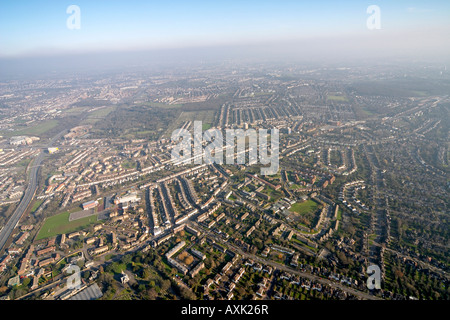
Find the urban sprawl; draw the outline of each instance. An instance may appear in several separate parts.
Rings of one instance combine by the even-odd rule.
[[[325,300],[370,299],[448,299],[448,155],[448,112],[450,101],[448,94],[422,92],[394,85],[397,78],[415,70],[386,67],[368,71],[364,68],[237,66],[230,63],[219,68],[204,65],[166,73],[140,71],[66,78],[45,78],[38,80],[15,80],[0,84],[0,295],[2,299],[197,299],[216,300],[229,299]],[[172,161],[172,151],[180,142],[171,135],[177,128],[193,133],[195,121],[201,121],[203,131],[231,129],[279,131],[279,170],[273,175],[261,175],[261,169],[270,165],[250,162],[196,163],[189,161]],[[367,267],[375,264],[381,268],[382,289],[369,291]],[[81,286],[74,289],[66,284],[73,265],[80,267]],[[377,79],[387,79],[393,82],[387,93],[377,86]],[[430,80],[437,71],[430,68]]]

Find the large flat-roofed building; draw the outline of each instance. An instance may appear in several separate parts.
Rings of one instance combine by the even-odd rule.
[[[204,262],[201,262],[197,264],[190,272],[190,276],[193,277],[199,273],[205,266]]]
[[[186,273],[187,275],[188,270],[183,264],[177,261],[176,260],[169,257],[167,260],[170,265],[175,267],[176,268],[182,273],[185,275]]]
[[[81,291],[67,299],[70,300],[94,300],[98,299],[104,295],[98,285],[95,282],[94,284]]]
[[[9,143],[16,146],[19,145],[30,145],[35,141],[40,140],[40,138],[38,137],[17,136],[13,136],[12,138],[11,136]]]
[[[87,210],[95,208],[99,204],[97,200],[91,200],[93,201],[89,201],[82,204],[83,208],[83,210]]]
[[[198,237],[199,236],[201,235],[201,232],[194,228],[188,225],[186,225],[185,230],[188,232],[193,234]]]
[[[202,260],[205,260],[206,259],[206,255],[199,251],[193,248],[191,248],[191,251],[194,255]]]
[[[166,253],[166,257],[169,258],[171,257],[183,247],[186,243],[185,241],[182,241],[180,242],[174,247]]]
[[[101,246],[93,250],[92,249],[92,254],[95,255],[103,253],[109,250],[108,246],[106,245],[102,246]]]
[[[137,193],[130,193],[121,197],[117,197],[114,202],[116,203],[114,204],[121,204],[131,202],[138,202],[141,200],[140,197],[137,196]]]
[[[55,259],[52,257],[50,258],[48,258],[40,261],[39,263],[39,267],[43,267],[50,264],[54,263]]]
[[[271,248],[280,252],[285,253],[292,255],[296,252],[292,249],[277,245],[272,245]]]

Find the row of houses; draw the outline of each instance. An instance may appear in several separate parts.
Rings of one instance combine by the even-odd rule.
[[[195,257],[202,259],[200,260],[204,260],[206,259],[206,255],[199,251],[194,248],[191,248],[190,250],[194,256],[197,256]]]
[[[198,263],[189,273],[191,277],[193,277],[199,273],[205,266],[204,262],[202,261]]]
[[[188,273],[188,268],[184,265],[172,258],[167,258],[168,263],[172,266],[176,268],[182,273],[185,275]]]
[[[295,253],[295,250],[281,246],[274,244],[273,245],[272,243],[271,248],[274,250],[284,253],[292,255]]]
[[[219,202],[210,209],[206,212],[198,216],[197,219],[198,222],[201,222],[207,219],[208,216],[212,214],[216,211],[221,207],[221,203]]]
[[[184,216],[178,218],[175,220],[175,224],[180,224],[184,222],[188,219],[194,215],[198,213],[198,209],[193,209],[185,215],[182,215]]]
[[[18,271],[18,275],[20,276],[24,274],[29,266],[31,256],[32,256],[34,250],[34,246],[32,245],[30,245],[30,246],[27,253],[23,259],[22,260],[20,267]]]
[[[190,169],[185,170],[181,172],[173,174],[169,176],[167,176],[156,181],[157,183],[166,182],[170,182],[174,179],[181,176],[189,176],[205,170],[207,169],[207,165],[206,164],[202,164],[200,165]]]
[[[106,245],[103,245],[91,250],[90,254],[93,255],[98,255],[108,251],[109,249],[110,248]]]
[[[165,254],[166,257],[169,264],[174,267],[178,269],[180,272],[184,274],[184,275],[188,273],[188,268],[183,264],[179,262],[172,258],[173,255],[177,252],[183,247],[184,247],[186,243],[185,241],[181,241],[174,247]],[[201,270],[197,270],[198,273]]]
[[[44,249],[38,250],[36,253],[37,256],[40,256],[56,250],[56,247],[55,246],[52,246],[48,247]]]

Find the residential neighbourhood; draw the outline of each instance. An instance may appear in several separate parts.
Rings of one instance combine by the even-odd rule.
[[[93,59],[92,66],[77,67],[76,58],[61,69],[35,70],[0,58],[0,259],[0,299],[5,300],[258,300],[449,300],[448,206],[449,202],[449,74],[445,61],[414,59],[407,63],[381,58],[373,62],[346,57],[340,62],[326,62],[316,55],[309,60],[276,59],[276,45],[271,59],[255,58],[266,51],[253,46],[247,59],[240,50],[192,51],[175,56],[163,50],[151,58],[128,58],[125,63],[108,67],[109,59]],[[265,7],[248,9],[255,14]],[[279,30],[268,23],[267,30]],[[24,72],[9,72],[16,67]]]

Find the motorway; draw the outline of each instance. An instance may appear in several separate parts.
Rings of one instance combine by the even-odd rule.
[[[50,139],[47,146],[43,147],[42,150],[34,160],[30,172],[30,177],[28,182],[28,186],[18,206],[14,212],[0,232],[0,252],[3,250],[6,243],[14,229],[17,225],[19,221],[31,202],[34,196],[37,189],[38,181],[38,174],[39,168],[44,157],[44,150],[52,146],[54,142],[58,140],[68,130],[64,130],[59,133]]]

